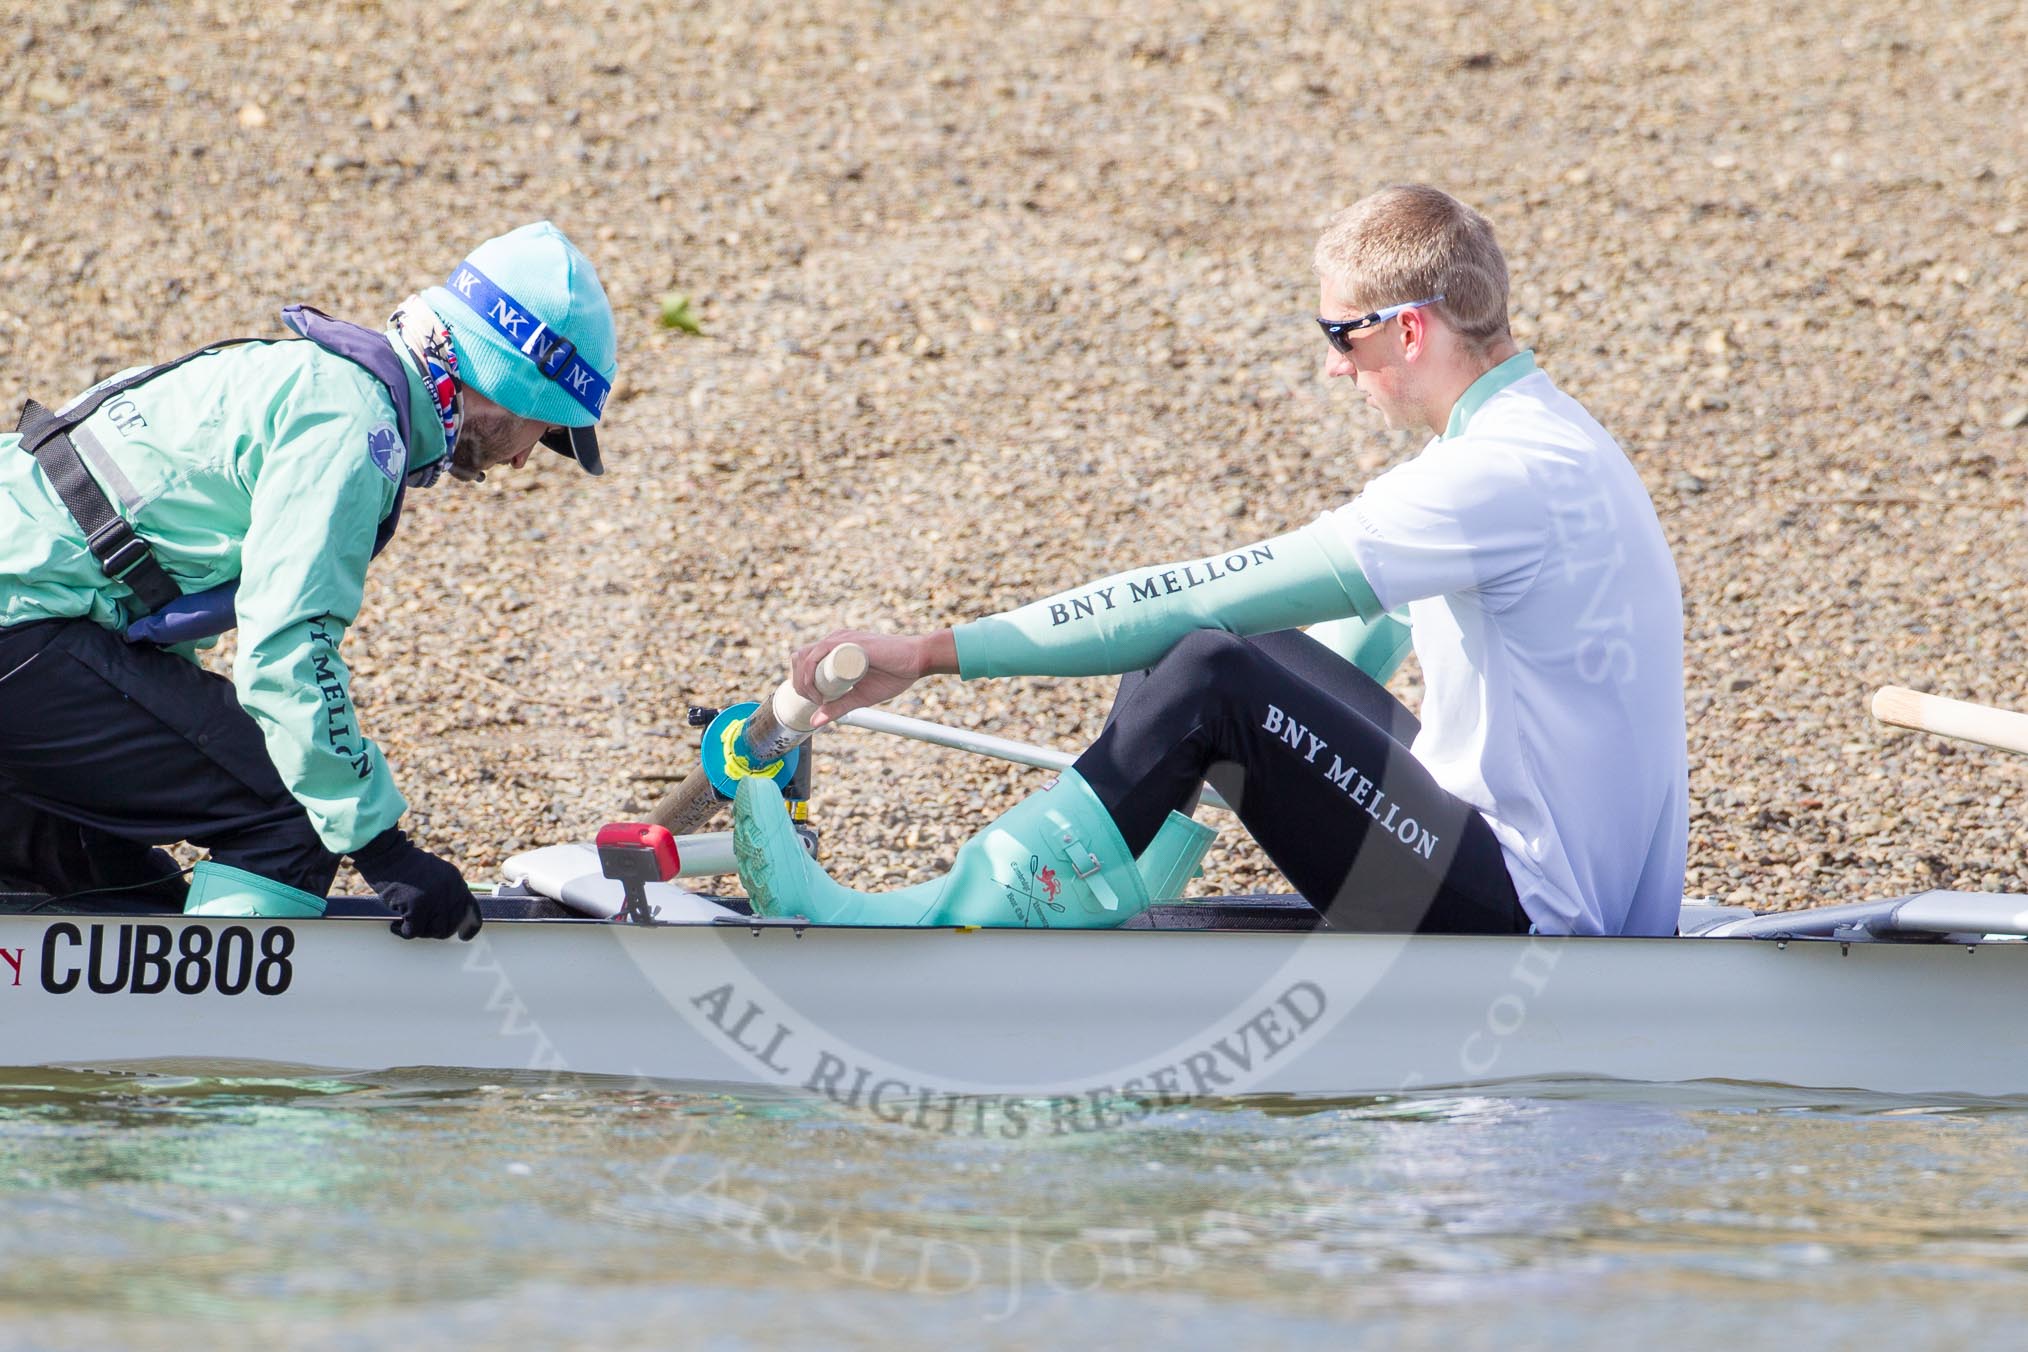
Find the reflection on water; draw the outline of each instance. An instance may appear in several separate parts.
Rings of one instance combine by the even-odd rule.
[[[487,1335],[653,1345],[722,1338],[759,1345],[866,1339],[890,1346],[1181,1339],[1231,1345],[1354,1332],[1396,1346],[1505,1347],[1533,1341],[1771,1344],[1770,1309],[1846,1346],[1943,1345],[2028,1298],[2028,1119],[2022,1105],[1846,1099],[1745,1086],[1520,1085],[1505,1093],[1342,1100],[1262,1098],[1171,1106],[1123,1105],[1115,1130],[1053,1130],[1049,1105],[1008,1106],[912,1131],[794,1097],[432,1072],[301,1078],[211,1066],[202,1073],[0,1070],[0,1341],[178,1345],[200,1324],[244,1337],[371,1344],[385,1337]]]

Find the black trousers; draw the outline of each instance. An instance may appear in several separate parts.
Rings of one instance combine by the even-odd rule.
[[[254,720],[240,707],[231,682],[152,645],[132,645],[89,620],[39,621],[0,630],[0,878],[57,894],[90,888],[141,885],[175,871],[173,860],[154,846],[185,840],[209,849],[213,859],[323,896],[329,889],[339,861],[318,838],[303,808],[279,780]],[[146,891],[172,896],[180,886],[170,882]]]
[[[1104,732],[1076,763],[1136,854],[1146,847],[1170,811],[1187,806],[1202,781],[1217,789],[1289,882],[1339,928],[1379,932],[1512,934],[1530,929],[1496,839],[1479,812],[1441,788],[1409,751],[1417,721],[1375,681],[1324,646],[1295,630],[1247,638],[1207,629],[1186,637],[1150,670],[1125,677]]]

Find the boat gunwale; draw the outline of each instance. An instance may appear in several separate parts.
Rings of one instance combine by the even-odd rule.
[[[1604,941],[1645,943],[1681,939],[1902,947],[1955,946],[1968,948],[2003,947],[2028,941],[2028,934],[1937,933],[1840,925],[1831,933],[1807,922],[1813,910],[1773,912],[1751,917],[1758,927],[1740,934],[1738,921],[1666,936],[1417,934],[1336,928],[1288,894],[1240,894],[1192,899],[1150,908],[1151,921],[1182,916],[1191,923],[1152,923],[1095,929],[847,924],[818,924],[798,918],[733,915],[706,920],[660,921],[624,929],[761,933],[784,929],[798,938],[813,931],[961,934],[1199,934],[1425,940]],[[44,894],[0,891],[0,921],[176,922],[237,923],[247,918],[187,915],[166,903],[117,907],[51,899]],[[548,898],[504,891],[479,898],[488,925],[551,925],[614,927],[613,919],[576,913]],[[326,922],[388,922],[393,915],[376,896],[342,895],[330,898],[334,909],[321,917],[260,918],[266,924],[317,925]],[[1816,909],[1836,913],[1839,920],[1871,913],[1889,915],[1912,898],[1904,896],[1866,903],[1839,904]],[[1776,917],[1794,917],[1796,929],[1774,926]],[[715,898],[742,905],[745,898]]]

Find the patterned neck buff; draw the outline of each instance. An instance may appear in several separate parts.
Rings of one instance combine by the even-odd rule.
[[[428,488],[451,462],[462,420],[462,387],[449,331],[419,295],[412,295],[400,304],[390,318],[390,327],[425,375],[445,434],[445,453],[441,459],[409,476],[411,487]]]

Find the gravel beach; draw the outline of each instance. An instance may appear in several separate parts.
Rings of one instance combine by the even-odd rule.
[[[796,644],[843,624],[915,628],[973,617],[1133,563],[1185,557],[1301,524],[1416,447],[1322,377],[1309,249],[1331,211],[1390,181],[1433,181],[1489,215],[1510,258],[1516,336],[1619,437],[1653,494],[1686,590],[1692,807],[1689,891],[1779,908],[1931,887],[2028,888],[2028,764],[1873,724],[1865,700],[1883,682],[2028,708],[2028,94],[2028,13],[2014,0],[1753,7],[1714,3],[1326,5],[864,5],[54,3],[31,0],[0,17],[0,400],[61,399],[106,373],[226,336],[279,333],[277,307],[295,300],[372,323],[486,236],[546,215],[594,257],[620,317],[621,361],[600,481],[555,458],[413,502],[346,647],[367,725],[396,765],[420,837],[484,879],[514,850],[574,838],[652,802],[695,755],[684,707],[758,697]],[[884,887],[928,876],[987,817],[1041,782],[1039,773],[848,730],[820,741],[816,818],[839,876]],[[1110,681],[919,686],[896,710],[1073,749],[1098,731]],[[1230,819],[1200,891],[1280,886]],[[702,334],[662,326],[665,295],[687,295]]]

